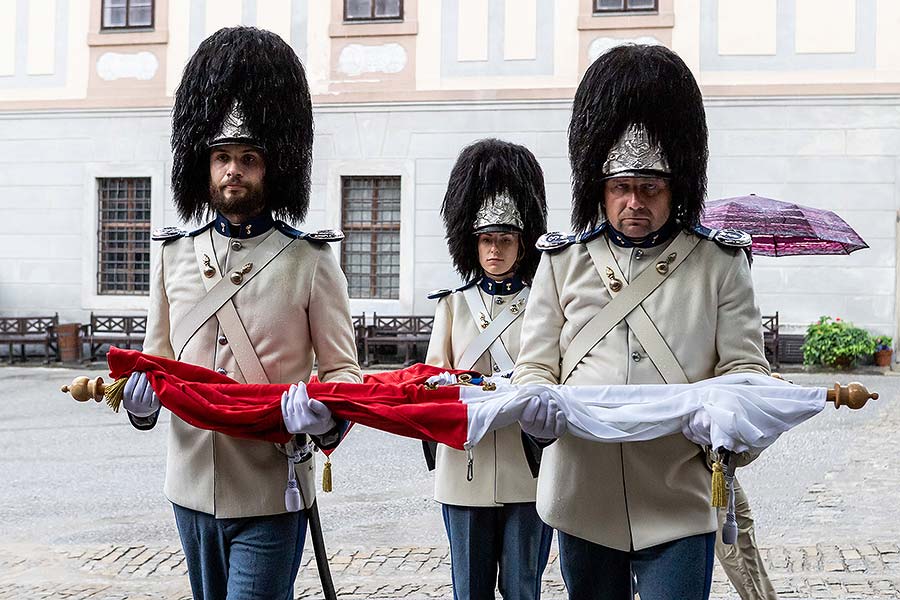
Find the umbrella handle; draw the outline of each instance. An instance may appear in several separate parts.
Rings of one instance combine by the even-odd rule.
[[[876,392],[869,392],[864,384],[857,382],[852,382],[845,386],[835,383],[833,389],[828,389],[826,397],[826,401],[834,403],[836,409],[842,406],[846,406],[854,410],[859,409],[866,405],[868,399],[877,400],[880,395]]]

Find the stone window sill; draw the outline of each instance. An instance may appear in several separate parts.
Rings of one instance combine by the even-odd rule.
[[[655,13],[643,15],[626,15],[622,14],[606,15],[600,14],[589,16],[580,16],[578,20],[578,30],[639,29],[662,28],[673,28],[675,23],[674,13]]]
[[[156,30],[152,31],[136,31],[132,32],[120,31],[113,31],[88,34],[88,46],[110,46],[160,44],[166,44],[168,41],[168,34],[167,30]]]
[[[329,36],[333,38],[368,37],[383,36],[409,36],[418,34],[418,25],[417,21],[405,21],[401,22],[354,22],[332,23],[329,27]]]

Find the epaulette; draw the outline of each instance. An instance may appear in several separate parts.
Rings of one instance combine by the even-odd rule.
[[[548,252],[552,252],[560,250],[576,243],[586,243],[600,236],[605,231],[607,224],[606,220],[593,230],[574,234],[567,234],[560,232],[550,232],[541,236],[536,244],[537,250]]]
[[[428,293],[426,297],[430,300],[440,299],[449,295],[453,293],[453,290],[449,289],[436,289],[438,290],[433,290]]]
[[[287,236],[296,239],[304,239],[315,242],[338,242],[343,240],[345,236],[341,231],[326,229],[319,230],[315,232],[303,232],[292,227],[281,221],[276,221],[275,226],[278,230]]]
[[[186,231],[180,228],[174,227],[162,227],[153,231],[150,238],[155,241],[161,241],[165,242],[184,237],[188,234]]]
[[[752,239],[749,233],[738,229],[729,228],[723,229],[713,229],[700,225],[693,229],[694,233],[703,238],[713,241],[719,245],[726,248],[736,248],[747,249],[751,247],[752,243]]]

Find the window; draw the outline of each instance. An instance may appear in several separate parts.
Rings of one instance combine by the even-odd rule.
[[[98,267],[97,271],[98,285],[97,292],[101,295],[148,295],[150,278],[150,231],[151,209],[151,179],[145,178],[98,178]]]
[[[349,297],[356,298],[399,299],[400,247],[400,177],[341,177],[342,229],[346,236],[341,249],[341,263],[349,285]]]
[[[399,20],[403,18],[403,4],[402,0],[344,0],[344,21],[351,21],[395,20]]]
[[[653,12],[658,10],[658,0],[594,0],[594,14],[629,12]]]
[[[102,29],[127,29],[132,28],[145,29],[153,27],[154,0],[102,0]]]

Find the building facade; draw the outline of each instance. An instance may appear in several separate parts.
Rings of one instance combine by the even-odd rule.
[[[590,62],[611,46],[625,42],[660,43],[675,49],[694,71],[706,98],[710,135],[709,199],[754,194],[837,211],[871,246],[849,256],[756,258],[753,271],[762,312],[779,314],[784,331],[800,330],[823,314],[843,318],[873,331],[898,337],[898,210],[900,206],[900,13],[900,2],[887,0],[0,0],[0,212],[0,315],[59,314],[62,320],[84,321],[89,313],[135,313],[145,309],[153,227],[180,225],[170,198],[170,108],[183,66],[200,41],[220,27],[243,24],[274,30],[293,46],[306,67],[313,96],[316,128],[311,209],[303,229],[340,228],[348,238],[336,247],[348,276],[353,314],[431,314],[434,305],[424,297],[429,289],[458,285],[445,247],[439,209],[452,163],[462,146],[486,136],[525,144],[537,155],[546,175],[551,229],[568,230],[570,186],[566,131],[575,87]]]

